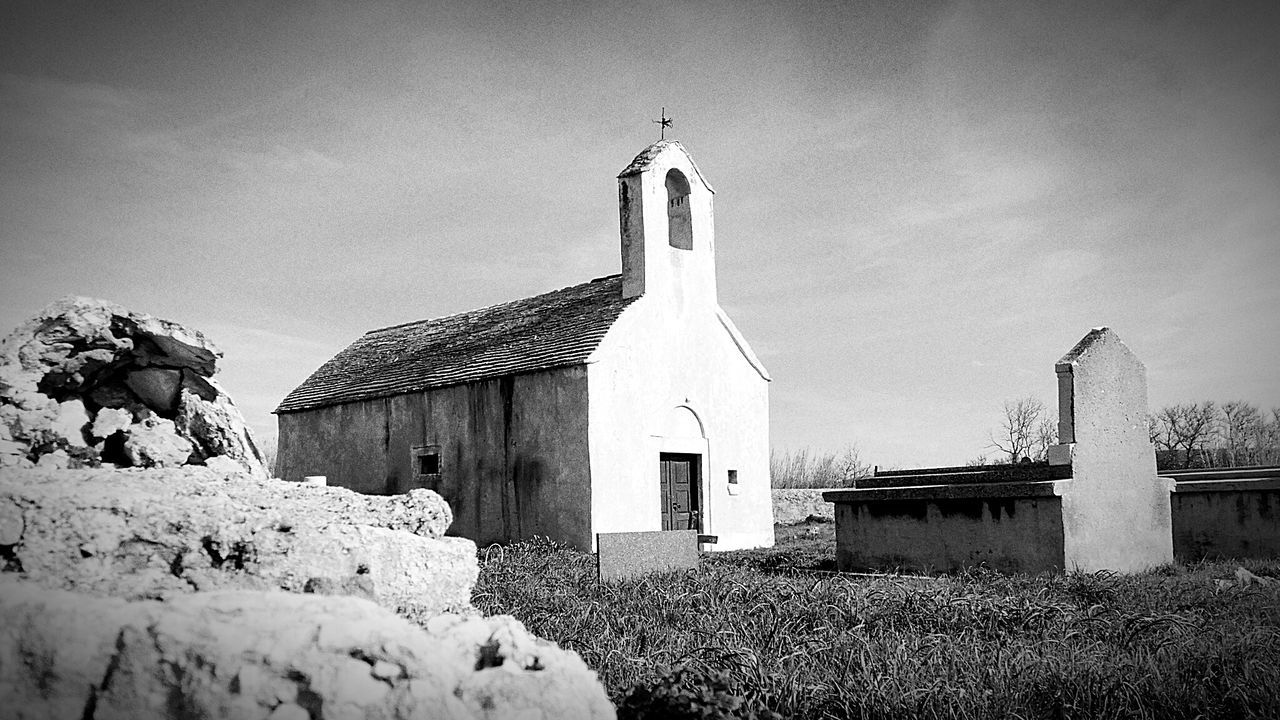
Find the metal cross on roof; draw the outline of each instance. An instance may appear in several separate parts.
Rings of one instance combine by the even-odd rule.
[[[667,117],[665,114],[665,107],[663,107],[660,119],[651,121],[660,124],[660,139],[665,140],[665,130],[673,127],[672,122],[672,118]]]

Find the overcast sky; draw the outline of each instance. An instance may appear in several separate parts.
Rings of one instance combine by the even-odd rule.
[[[1151,406],[1209,398],[1280,407],[1280,5],[1274,2],[726,3],[509,3],[437,9],[434,3],[41,2],[0,4],[0,328],[11,328],[61,295],[93,295],[201,329],[226,351],[220,378],[260,435],[275,436],[274,405],[319,365],[368,329],[488,306],[620,271],[615,175],[658,134],[652,120],[665,105],[681,139],[715,188],[720,301],[771,372],[771,429],[774,448],[832,450],[855,444],[869,463],[908,467],[964,463],[983,452],[1004,400],[1030,395],[1055,403],[1053,363],[1093,326],[1110,325],[1148,366]]]

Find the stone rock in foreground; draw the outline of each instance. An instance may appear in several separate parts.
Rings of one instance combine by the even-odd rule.
[[[404,607],[427,613],[467,609],[478,570],[472,541],[442,537],[453,517],[445,501],[432,491],[420,490],[397,496],[366,496],[345,489],[249,478],[241,473],[219,473],[210,468],[188,466],[168,469],[79,469],[65,470],[0,468],[0,539],[4,540],[8,568],[43,586],[132,599],[167,598],[196,591],[245,588],[362,595],[392,609]]]
[[[237,719],[330,718],[519,718],[558,720],[613,718],[615,713],[593,672],[576,655],[530,635],[518,621],[508,617],[437,616],[421,628],[363,599],[249,591],[202,593],[161,602],[94,598],[0,578],[0,690],[0,705],[18,720],[50,717],[141,720],[181,717],[233,718]]]
[[[52,304],[0,341],[0,467],[36,465],[42,456],[62,451],[75,466],[108,463],[146,467],[202,462],[218,456],[233,458],[250,476],[267,477],[262,455],[254,443],[241,414],[213,377],[221,352],[200,332],[101,300],[69,296]]]

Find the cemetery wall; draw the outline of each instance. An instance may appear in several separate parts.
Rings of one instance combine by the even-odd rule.
[[[883,499],[836,503],[837,563],[842,570],[898,569],[916,571],[952,571],[984,565],[1010,572],[1062,571],[1063,567],[1063,531],[1060,498],[1052,496],[1051,487],[1045,497],[973,497],[893,498],[894,493],[886,492]]]
[[[1174,552],[1177,559],[1188,562],[1206,558],[1280,558],[1280,479],[1268,479],[1221,483],[1179,483],[1172,497],[1172,525]]]
[[[1156,476],[1153,449],[1146,432],[1147,403],[1145,367],[1108,328],[1094,328],[1054,365],[1059,381],[1059,445],[1051,447],[1043,469],[1030,462],[1009,467],[1002,478],[995,468],[941,468],[905,474],[887,473],[880,486],[827,492],[824,497],[836,504],[838,567],[906,567],[952,570],[982,563],[1006,571],[1074,570],[1135,572],[1173,560],[1170,512],[1171,481]]]
[[[823,493],[841,489],[836,488],[806,489],[796,488],[792,489],[772,489],[774,523],[780,525],[792,525],[802,523],[811,518],[823,521],[834,521],[834,510],[832,504],[823,499]]]

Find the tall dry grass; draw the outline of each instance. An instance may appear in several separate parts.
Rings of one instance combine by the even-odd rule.
[[[846,487],[853,487],[859,478],[871,476],[872,468],[862,463],[857,448],[851,445],[838,452],[815,452],[806,447],[794,451],[770,449],[770,466],[771,486],[776,489],[800,489]]]
[[[1084,574],[1009,577],[985,571],[940,578],[870,578],[806,571],[816,565],[829,566],[831,548],[800,547],[705,556],[699,570],[602,585],[596,581],[593,556],[541,540],[481,551],[481,573],[473,601],[481,612],[513,614],[534,632],[580,654],[598,674],[626,718],[647,716],[634,708],[660,694],[693,704],[689,713],[667,711],[666,717],[909,718],[1218,718],[1275,717],[1280,713],[1280,586],[1220,589],[1214,577],[1229,577],[1235,565],[1170,566],[1144,575]],[[1275,575],[1280,562],[1247,564],[1255,573]],[[709,699],[737,710],[708,712]]]

